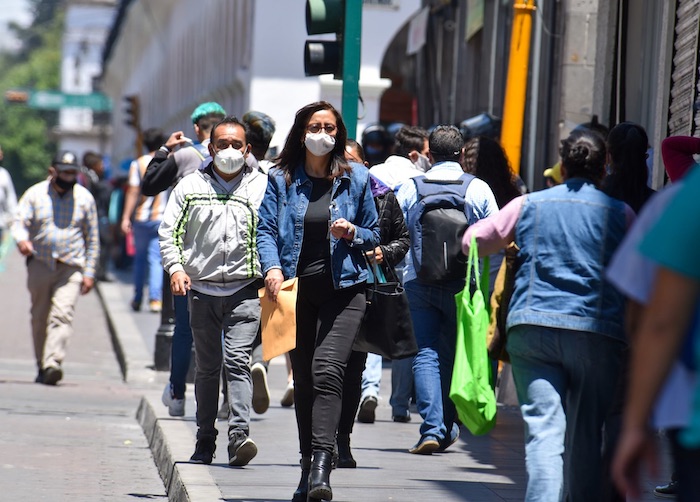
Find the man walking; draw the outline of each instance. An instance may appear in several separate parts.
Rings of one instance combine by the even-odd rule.
[[[424,187],[428,186],[434,197],[441,197],[450,202],[459,200],[459,207],[455,206],[470,225],[498,211],[494,195],[486,183],[470,175],[464,175],[459,162],[463,147],[463,138],[455,126],[438,126],[429,136],[429,155],[433,166],[425,174],[403,184],[396,195],[409,226],[409,232],[413,232],[411,246],[405,260],[404,282],[419,350],[413,361],[413,373],[418,411],[423,419],[420,429],[421,436],[416,445],[408,451],[415,454],[429,454],[446,449],[459,438],[459,428],[455,422],[456,411],[449,394],[456,341],[456,306],[454,296],[464,288],[465,268],[444,274],[447,278],[436,281],[421,278],[427,270],[416,271],[422,249],[429,249],[428,234],[424,230],[420,249],[418,249],[412,222],[429,220],[417,217],[415,212],[424,207]],[[455,242],[445,242],[445,261],[447,266],[447,251]],[[432,264],[424,261],[425,268]],[[461,235],[457,240],[461,243]]]
[[[148,128],[143,134],[144,145],[149,153],[140,157],[132,162],[129,169],[128,188],[125,197],[121,226],[122,232],[126,235],[131,231],[134,237],[135,251],[133,272],[134,290],[134,296],[131,305],[133,311],[140,311],[145,281],[148,276],[149,310],[155,313],[161,312],[162,304],[163,272],[160,262],[158,238],[158,230],[165,207],[166,194],[158,194],[152,197],[141,196],[140,188],[146,168],[153,157],[155,151],[165,140],[162,130],[158,128]]]
[[[196,417],[198,429],[196,449],[190,460],[198,463],[211,464],[216,448],[216,422],[222,353],[221,333],[224,333],[223,361],[228,385],[229,409],[229,465],[240,466],[248,464],[257,453],[257,447],[249,435],[249,421],[252,398],[252,386],[249,362],[260,319],[260,305],[256,290],[263,285],[256,247],[256,232],[259,207],[267,185],[267,176],[246,165],[245,158],[249,152],[246,126],[234,117],[227,117],[212,129],[209,151],[214,160],[203,170],[194,172],[180,181],[171,194],[159,233],[163,266],[169,275],[172,294],[180,297],[190,292],[190,322],[194,341],[197,372],[195,376]]]
[[[94,285],[95,269],[99,252],[99,238],[96,205],[93,197],[88,190],[76,183],[79,168],[76,157],[72,152],[64,151],[55,157],[49,170],[49,178],[29,188],[19,201],[16,218],[12,227],[12,233],[21,254],[27,257],[28,287],[31,297],[31,322],[36,360],[39,371],[35,382],[55,386],[63,377],[62,365],[68,342],[72,334],[72,324],[75,305],[80,294],[87,294]]]
[[[214,102],[206,102],[197,106],[191,115],[194,131],[199,144],[187,146],[188,142],[182,131],[173,132],[164,144],[155,151],[141,182],[141,193],[146,196],[156,196],[174,186],[184,177],[200,168],[204,160],[209,154],[208,148],[212,127],[226,116],[222,106]],[[186,379],[190,364],[192,348],[192,335],[188,307],[188,297],[184,296],[174,296],[173,303],[175,318],[171,349],[171,362],[170,379],[163,392],[162,401],[168,408],[169,416],[185,416]]]

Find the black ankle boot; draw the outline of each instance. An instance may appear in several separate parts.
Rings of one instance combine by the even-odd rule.
[[[309,474],[311,467],[311,457],[302,457],[300,462],[302,471],[300,481],[297,489],[293,495],[292,502],[307,502],[308,488],[308,482]]]
[[[354,458],[353,458],[350,446],[350,434],[339,434],[337,437],[337,443],[338,455],[337,468],[356,468],[357,464]]]
[[[309,500],[332,500],[332,490],[329,482],[329,478],[331,469],[331,453],[323,451],[315,451],[309,477],[309,483],[308,494]]]

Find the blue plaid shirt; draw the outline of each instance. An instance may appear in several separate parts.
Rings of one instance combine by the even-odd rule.
[[[98,218],[94,198],[86,188],[76,184],[72,189],[61,196],[48,181],[43,181],[29,188],[20,199],[12,228],[12,237],[18,242],[27,240],[31,241],[35,251],[35,257],[48,265],[53,271],[57,261],[80,268],[87,277],[94,277],[99,251]]]

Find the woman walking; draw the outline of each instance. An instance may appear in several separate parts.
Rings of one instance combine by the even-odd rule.
[[[260,210],[257,243],[267,292],[274,301],[284,279],[298,277],[296,348],[290,354],[295,381],[294,396],[301,455],[302,477],[293,498],[293,502],[333,499],[329,479],[331,460],[341,408],[343,381],[346,366],[365,311],[365,282],[368,277],[363,253],[375,248],[379,241],[377,214],[370,187],[368,169],[358,165],[350,166],[345,159],[346,129],[339,112],[328,102],[315,102],[299,110],[282,151],[269,175],[268,187]]]
[[[602,426],[613,399],[626,343],[623,326],[624,299],[604,278],[604,270],[635,216],[626,204],[607,195],[597,188],[604,175],[606,151],[602,137],[590,131],[574,131],[563,143],[560,150],[564,183],[549,189],[516,198],[495,215],[471,226],[464,235],[463,248],[467,253],[472,236],[476,237],[480,255],[489,255],[513,241],[519,246],[518,265],[507,321],[508,336],[507,349],[510,356],[517,393],[526,428],[527,501],[546,500],[592,501],[602,499],[603,471],[601,461]]]

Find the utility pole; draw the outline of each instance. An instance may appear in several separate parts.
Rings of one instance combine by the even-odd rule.
[[[531,41],[532,17],[536,9],[535,0],[514,0],[514,11],[505,97],[501,136],[501,143],[515,173],[519,175],[522,149],[522,140],[525,104],[527,92],[527,81]]]

